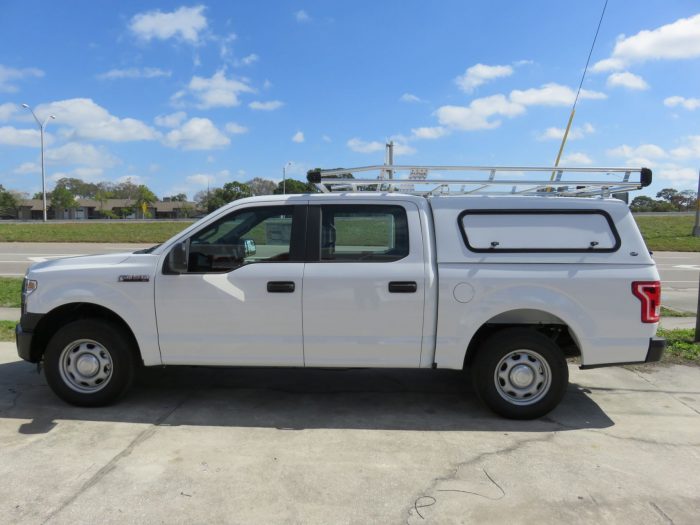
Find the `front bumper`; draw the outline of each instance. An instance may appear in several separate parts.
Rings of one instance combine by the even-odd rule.
[[[32,355],[32,343],[34,335],[34,331],[42,315],[38,314],[24,313],[21,318],[20,323],[16,325],[15,333],[17,349],[19,357],[27,361],[35,363],[41,359]]]
[[[588,365],[581,365],[579,369],[591,369],[604,367],[637,364],[642,364],[646,363],[657,362],[661,360],[666,347],[666,342],[665,338],[657,337],[652,337],[650,339],[645,361],[607,363]]]

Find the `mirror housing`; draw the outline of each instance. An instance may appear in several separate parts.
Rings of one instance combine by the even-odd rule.
[[[169,273],[176,274],[186,273],[188,269],[189,251],[190,245],[190,241],[188,238],[187,240],[180,242],[173,246],[167,257],[167,264]]]

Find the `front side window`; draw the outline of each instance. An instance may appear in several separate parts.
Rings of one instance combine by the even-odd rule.
[[[259,262],[277,262],[290,260],[294,206],[271,206],[267,207],[249,208],[233,212],[190,237],[188,261],[188,271],[197,273],[208,272],[227,272],[247,264]]]
[[[406,211],[402,206],[388,205],[321,205],[321,261],[350,262],[392,262],[406,257],[409,252],[409,237]]]

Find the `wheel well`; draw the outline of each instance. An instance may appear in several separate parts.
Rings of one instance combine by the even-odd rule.
[[[544,311],[529,309],[520,309],[501,313],[491,318],[480,327],[471,339],[466,352],[464,363],[464,368],[468,368],[472,363],[482,343],[492,335],[497,332],[508,328],[519,327],[531,328],[550,337],[562,350],[567,357],[581,356],[581,352],[575,336],[568,325],[559,317]]]
[[[34,330],[34,336],[32,340],[31,353],[32,362],[40,361],[49,341],[58,329],[70,322],[83,319],[95,318],[109,321],[120,327],[128,337],[137,360],[141,361],[140,350],[136,339],[130,327],[121,317],[111,310],[102,306],[90,303],[70,303],[56,308],[43,316]]]

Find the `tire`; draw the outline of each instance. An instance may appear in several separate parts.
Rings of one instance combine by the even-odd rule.
[[[491,410],[500,415],[512,419],[533,419],[544,416],[557,406],[563,397],[568,384],[568,369],[564,353],[551,339],[533,329],[525,328],[508,328],[493,334],[479,347],[472,366],[472,379],[478,396]]]
[[[69,323],[57,331],[49,341],[44,356],[44,369],[47,382],[55,394],[68,403],[79,406],[103,406],[113,403],[125,393],[133,382],[136,362],[131,342],[122,329],[113,323],[99,319],[86,319]]]

